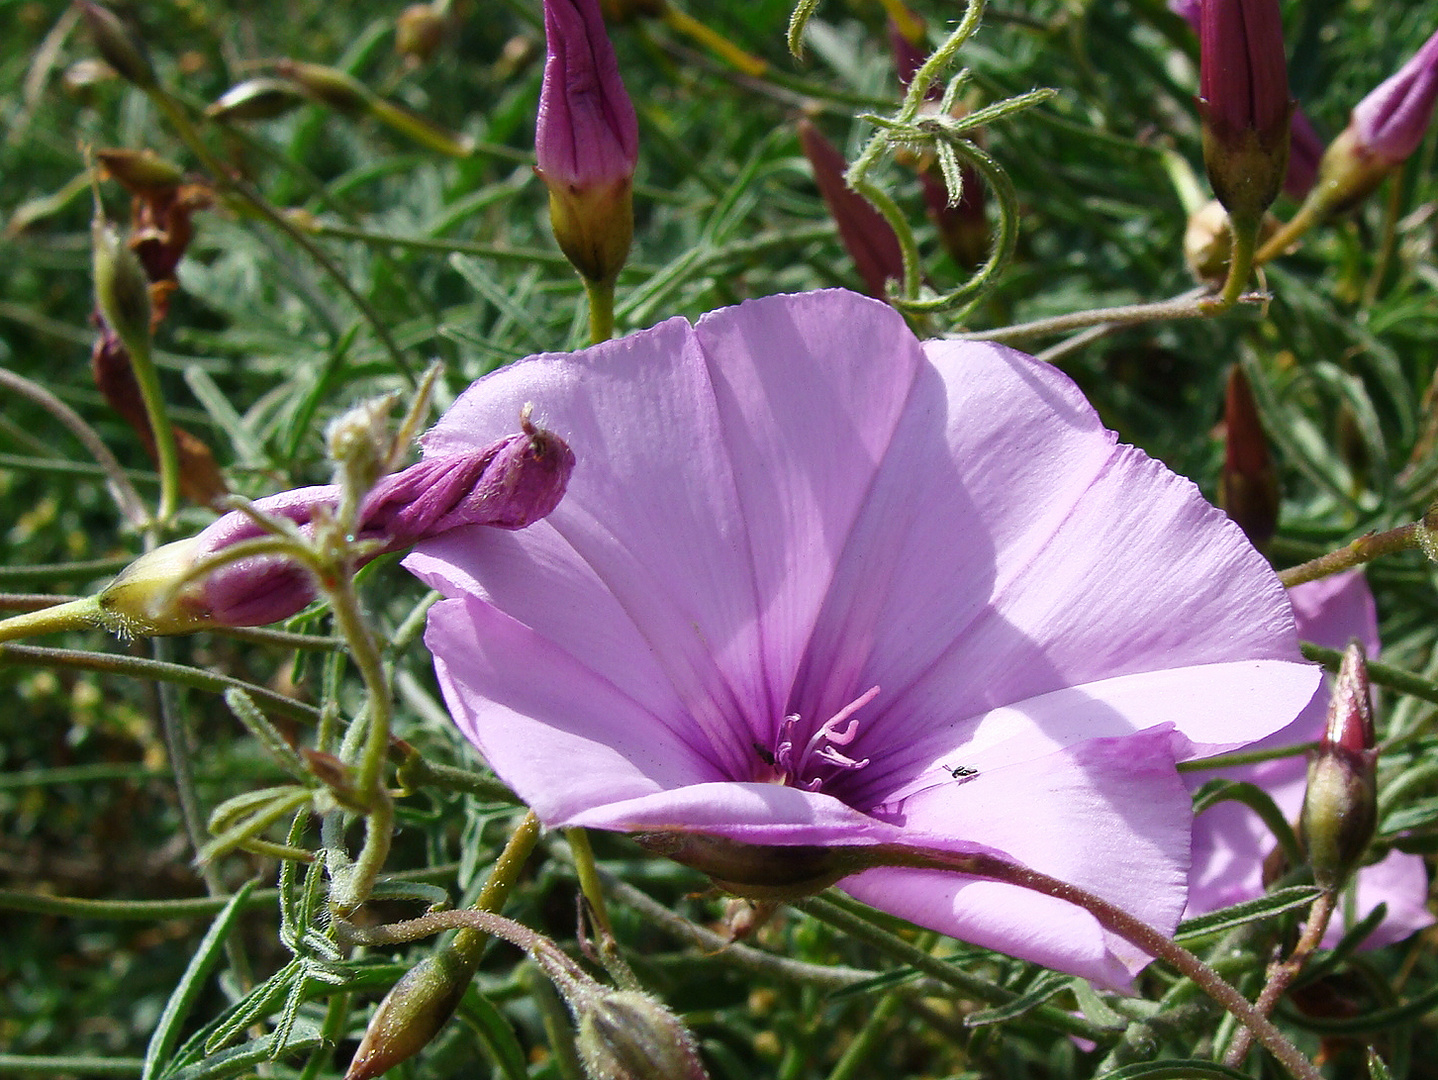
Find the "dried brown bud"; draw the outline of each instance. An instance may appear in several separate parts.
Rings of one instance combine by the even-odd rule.
[[[75,0],[75,5],[86,23],[100,55],[119,75],[141,89],[152,89],[157,82],[154,70],[143,42],[125,22],[107,8],[90,0]]]

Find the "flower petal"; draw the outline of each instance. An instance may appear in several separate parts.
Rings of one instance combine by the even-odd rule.
[[[938,783],[903,801],[901,814],[909,843],[945,846],[944,836],[1003,851],[1019,863],[1093,892],[1168,934],[1183,909],[1190,807],[1188,795],[1174,768],[1170,730],[1154,730],[1137,737],[1092,740],[1049,755],[980,771],[969,778]],[[871,905],[961,939],[1083,976],[1107,987],[1122,987],[1150,958],[1102,929],[1090,914],[1075,906],[1010,885],[929,871],[883,868],[847,879],[841,886]]]
[[[466,598],[440,602],[430,612],[426,641],[435,655],[437,677],[457,724],[504,780],[514,786],[545,822],[562,822],[591,806],[718,779],[717,769],[656,717],[553,644],[482,601]]]
[[[547,521],[572,552],[550,546],[546,558],[574,564],[563,573],[529,573],[506,583],[482,559],[462,557],[454,546],[422,546],[422,552],[445,551],[459,574],[505,594],[505,610],[617,687],[629,686],[625,660],[611,649],[592,647],[582,635],[585,621],[573,619],[575,606],[598,604],[611,612],[616,603],[635,630],[630,639],[638,653],[651,654],[682,702],[687,721],[703,733],[732,776],[749,768],[754,730],[769,729],[774,696],[758,664],[759,609],[746,530],[705,364],[694,329],[680,318],[638,335],[573,354],[545,354],[498,371],[466,391],[424,441],[426,453],[445,453],[510,428],[524,403],[534,402],[538,420],[568,441],[578,460],[565,497]],[[564,589],[584,577],[600,587],[573,595]],[[599,598],[600,590],[612,594],[615,604]]]

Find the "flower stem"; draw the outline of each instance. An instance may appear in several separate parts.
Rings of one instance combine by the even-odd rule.
[[[1071,903],[1086,910],[1105,928],[1148,954],[1167,961],[1253,1032],[1259,1042],[1277,1058],[1296,1080],[1323,1080],[1315,1066],[1252,1004],[1203,961],[1153,927],[1097,895],[1027,867],[982,853],[959,853],[885,844],[863,850],[862,862],[867,866],[901,866],[946,870],[972,876],[1005,882]]]
[[[1267,983],[1254,1004],[1255,1010],[1265,1017],[1269,1015],[1279,999],[1300,972],[1307,961],[1320,944],[1334,912],[1338,894],[1336,890],[1329,890],[1320,894],[1311,906],[1303,934],[1287,960],[1270,966]],[[1224,1058],[1224,1064],[1230,1068],[1239,1069],[1253,1043],[1253,1029],[1245,1025],[1239,1029]]]
[[[345,294],[367,322],[401,375],[413,386],[417,380],[413,368],[379,314],[349,281],[337,264],[309,237],[247,182],[232,171],[206,146],[184,108],[163,88],[156,86],[147,91],[150,100],[169,121],[182,141],[200,160],[218,185],[235,194],[274,227],[283,232],[308,255]]]
[[[1326,211],[1326,207],[1310,199],[1298,210],[1296,214],[1260,247],[1254,257],[1255,264],[1260,266],[1283,254],[1307,232],[1319,222]]]
[[[955,335],[956,340],[990,341],[1005,344],[1102,325],[1117,326],[1137,325],[1146,323],[1208,317],[1211,313],[1199,300],[1207,290],[1193,290],[1172,299],[1152,303],[1125,305],[1081,311],[999,328]]]
[[[1208,314],[1218,314],[1230,310],[1239,300],[1253,271],[1255,250],[1261,221],[1236,220],[1230,215],[1231,246],[1228,276],[1218,298],[1204,303]]]
[[[0,621],[0,642],[69,630],[89,629],[99,625],[100,612],[97,599],[91,596],[12,616]]]
[[[1381,556],[1425,546],[1425,541],[1432,526],[1426,516],[1425,519],[1382,532],[1366,534],[1343,547],[1278,573],[1280,581],[1287,588],[1318,579],[1361,565]]]
[[[611,339],[614,331],[614,303],[615,293],[613,281],[596,282],[582,277],[588,299],[590,335],[592,345]]]
[[[177,443],[173,426],[170,422],[157,371],[148,339],[122,340],[130,356],[132,369],[142,397],[156,449],[161,491],[156,520],[162,528],[170,523],[178,509],[180,497],[180,467]]]
[[[541,832],[540,820],[530,811],[515,830],[497,860],[474,906],[474,910],[496,914],[502,909],[506,899],[516,883],[525,864],[538,842]],[[468,926],[461,929],[450,946],[471,971],[477,966],[489,936],[487,931]]]
[[[342,889],[337,882],[330,900],[342,912],[352,911],[366,900],[388,855],[393,833],[394,811],[392,801],[383,783],[383,771],[387,761],[390,734],[391,704],[389,684],[384,671],[380,650],[361,610],[350,567],[345,564],[338,573],[322,578],[340,633],[350,645],[350,651],[367,690],[365,740],[359,756],[355,787],[366,809],[366,832],[360,854],[344,876]]]

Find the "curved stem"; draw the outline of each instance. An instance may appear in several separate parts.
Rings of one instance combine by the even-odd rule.
[[[8,369],[0,368],[0,384],[28,398],[49,412],[67,428],[86,449],[103,471],[107,483],[122,515],[133,526],[138,528],[146,523],[149,516],[142,500],[117,460],[95,430],[75,411],[44,387]]]
[[[1320,894],[1311,906],[1303,934],[1287,960],[1270,967],[1267,983],[1254,1004],[1255,1010],[1265,1017],[1269,1015],[1279,999],[1300,972],[1312,953],[1319,947],[1335,909],[1338,893],[1333,889]],[[1223,1060],[1224,1065],[1236,1069],[1241,1065],[1253,1043],[1253,1029],[1244,1025],[1238,1031]]]
[[[1199,299],[1207,290],[1193,290],[1170,300],[1141,304],[1125,305],[1072,313],[994,329],[955,335],[958,340],[990,341],[1008,344],[1031,338],[1067,332],[1105,324],[1113,326],[1136,325],[1149,322],[1208,317],[1212,313],[1204,307]]]
[[[589,309],[589,320],[591,343],[596,344],[611,339],[614,331],[614,304],[615,294],[613,281],[596,282],[581,276],[585,287]]]
[[[155,445],[161,489],[160,501],[156,516],[158,524],[163,527],[170,523],[178,509],[180,498],[180,468],[178,447],[173,426],[170,421],[148,339],[143,340],[128,340],[121,338],[130,356],[131,366],[143,400]]]
[[[1231,246],[1228,277],[1217,299],[1208,303],[1208,314],[1216,314],[1228,311],[1238,302],[1253,271],[1255,250],[1260,222],[1237,221],[1230,217]]]
[[[1097,895],[1043,873],[982,853],[957,853],[892,845],[879,845],[855,856],[869,867],[882,865],[944,870],[1005,882],[1068,902],[1086,910],[1105,928],[1148,954],[1167,961],[1255,1033],[1258,1041],[1278,1059],[1296,1080],[1323,1080],[1317,1069],[1259,1010],[1203,961],[1153,927]]]

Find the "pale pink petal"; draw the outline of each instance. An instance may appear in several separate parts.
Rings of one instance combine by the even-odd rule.
[[[1019,863],[1092,891],[1160,930],[1171,933],[1181,911],[1190,817],[1189,797],[1174,768],[1169,730],[1156,730],[1134,738],[1093,740],[1054,754],[978,771],[974,776],[940,781],[902,802],[902,823],[912,843],[923,844],[946,835],[1006,852]],[[981,945],[1077,973],[1107,986],[1121,986],[1150,959],[1100,928],[1090,914],[1074,906],[1038,896],[1017,887],[924,871],[886,869],[867,872],[842,884],[858,898],[918,923]]]
[[[1278,844],[1269,829],[1247,805],[1227,800],[1208,808],[1195,820],[1187,918],[1258,897],[1264,893],[1264,864]],[[1393,851],[1377,864],[1361,868],[1324,939],[1325,946],[1335,945],[1343,930],[1384,901],[1389,915],[1361,947],[1374,948],[1397,941],[1435,921],[1426,908],[1428,877],[1423,858]],[[1339,650],[1356,637],[1371,655],[1379,651],[1376,607],[1361,570],[1353,570],[1296,586],[1289,591],[1300,637]],[[1214,778],[1251,782],[1267,792],[1288,821],[1296,823],[1303,804],[1307,777],[1307,754],[1297,754],[1254,764],[1185,773],[1185,782],[1193,791]],[[1311,743],[1322,735],[1330,692],[1324,687],[1292,723],[1244,750],[1271,750]]]
[[[478,747],[494,770],[521,793],[544,821],[562,822],[592,806],[721,778],[719,770],[684,735],[671,729],[674,718],[658,719],[566,653],[480,600],[457,599],[440,602],[431,610],[426,638],[436,656],[436,670],[445,698],[462,731]]]
[[[872,506],[871,486],[883,460],[895,458],[896,428],[924,354],[900,314],[886,304],[833,291],[755,300],[705,316],[696,329],[707,357],[734,475],[740,477],[739,500],[746,521],[762,610],[763,635],[761,660],[775,686],[789,687],[832,582],[835,564],[848,543],[861,510]],[[788,702],[778,701],[774,720],[780,719]],[[837,712],[852,694],[824,716]]]
[[[745,522],[738,502],[706,367],[692,326],[675,318],[641,335],[602,344],[579,354],[545,354],[498,371],[466,391],[424,441],[426,453],[443,453],[509,426],[525,403],[534,403],[536,422],[555,431],[574,448],[578,461],[564,499],[546,521],[572,550],[571,561],[586,564],[632,621],[691,716],[735,776],[747,766],[754,737],[771,727],[774,694],[756,658],[761,624]],[[597,674],[623,687],[626,672],[605,668],[567,624],[574,605],[592,594],[564,597],[548,574],[514,584],[518,605],[510,614],[550,637]],[[491,569],[472,559],[465,564],[468,575],[495,588]]]

